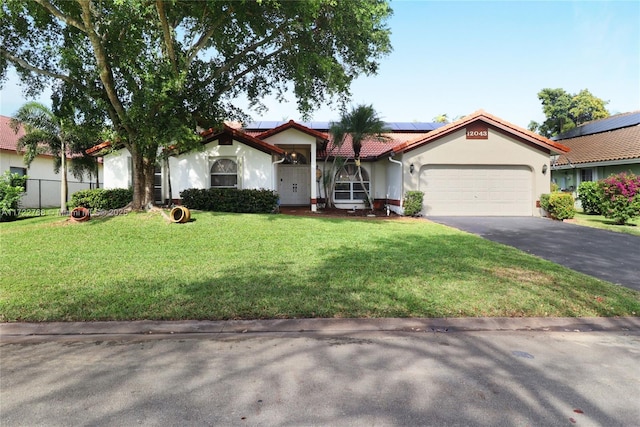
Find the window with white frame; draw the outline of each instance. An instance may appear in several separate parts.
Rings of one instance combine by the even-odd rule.
[[[587,168],[589,169],[581,169],[580,173],[581,177],[580,181],[583,182],[590,181],[594,181],[594,172],[592,168]]]
[[[230,159],[219,159],[214,161],[210,169],[211,179],[211,188],[237,188],[238,181],[237,170],[238,172],[237,161]]]
[[[357,166],[354,164],[347,164],[339,170],[336,176],[336,181],[334,193],[334,198],[337,202],[344,201],[362,201],[366,200],[365,188],[368,193],[370,187],[370,183],[369,176],[366,170],[361,167],[362,181],[364,182],[361,183],[357,174]]]

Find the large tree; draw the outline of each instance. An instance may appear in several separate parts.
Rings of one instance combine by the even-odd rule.
[[[113,128],[113,144],[127,148],[132,155],[134,208],[143,208],[153,200],[153,176],[158,153],[169,144],[183,150],[194,147],[199,139],[196,129],[216,126],[226,119],[247,118],[235,101],[244,94],[258,108],[264,96],[273,95],[281,100],[289,89],[295,93],[299,109],[305,116],[322,103],[332,99],[348,99],[350,84],[357,75],[376,73],[379,59],[391,51],[387,21],[392,12],[386,0],[331,0],[193,1],[131,0],[125,1],[67,0],[4,0],[0,9],[0,80],[6,80],[8,65],[14,66],[27,88],[28,94],[36,94],[53,80],[59,83],[55,90],[73,93],[79,105],[107,115]]]
[[[530,130],[548,138],[570,130],[577,126],[590,121],[608,117],[609,113],[605,107],[608,102],[594,96],[586,89],[582,90],[577,94],[571,94],[560,88],[554,89],[547,88],[542,90],[538,93],[538,97],[542,103],[543,111],[547,119],[541,124],[531,120],[529,127]]]

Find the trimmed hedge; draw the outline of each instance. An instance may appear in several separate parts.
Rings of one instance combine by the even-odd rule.
[[[133,189],[126,189],[118,188],[116,189],[94,189],[77,191],[72,196],[71,200],[68,204],[68,208],[72,209],[76,207],[84,207],[93,211],[109,210],[122,208],[133,201]]]
[[[574,218],[576,212],[575,207],[575,202],[574,197],[569,193],[556,192],[549,194],[542,194],[540,198],[540,203],[542,208],[549,213],[552,218],[560,220]]]
[[[264,189],[248,189],[220,188],[198,189],[193,188],[182,191],[180,195],[183,205],[190,209],[221,212],[250,213],[273,213],[277,208],[279,197],[277,192]]]
[[[591,215],[599,215],[602,213],[601,206],[604,193],[602,187],[599,182],[585,181],[580,184],[577,190],[578,198],[581,202],[584,213]]]
[[[406,192],[403,205],[404,205],[404,215],[409,216],[420,216],[422,208],[423,200],[424,193],[420,191],[410,191]]]

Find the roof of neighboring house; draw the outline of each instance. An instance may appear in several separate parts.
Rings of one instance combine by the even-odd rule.
[[[635,112],[615,116],[582,125],[577,128],[590,127],[586,130],[578,130],[572,133],[567,132],[558,136],[564,138],[559,140],[562,144],[571,148],[571,153],[560,155],[554,163],[554,167],[578,164],[637,160],[640,164],[640,112]],[[570,135],[579,135],[574,137]]]
[[[554,140],[563,140],[599,133],[635,126],[640,124],[640,111],[617,114],[603,119],[596,120],[586,123],[552,138]]]
[[[26,151],[17,149],[19,139],[26,134],[24,127],[20,125],[16,134],[10,124],[12,118],[10,117],[0,115],[0,150],[10,151],[18,154],[22,154]],[[67,151],[67,158],[71,159],[79,157],[81,155]],[[37,156],[52,158],[53,156],[48,153],[42,153]]]
[[[479,110],[457,121],[450,123],[431,132],[423,138],[411,141],[404,142],[394,146],[390,152],[400,153],[410,151],[417,148],[434,141],[446,135],[457,131],[476,121],[482,121],[496,129],[507,133],[537,147],[550,150],[551,152],[564,153],[570,150],[567,146],[548,139],[526,129],[517,126],[490,114],[482,110]]]
[[[24,127],[20,126],[17,133],[16,133],[10,125],[11,117],[3,116],[0,115],[0,149],[3,150],[17,151],[17,145],[18,141],[21,137],[25,135]]]

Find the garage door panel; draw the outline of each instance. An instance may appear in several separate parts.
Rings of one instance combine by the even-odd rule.
[[[531,189],[532,185],[532,171],[526,166],[480,165],[469,166],[453,165],[439,165],[427,167],[421,170],[420,181],[420,189],[425,193],[423,210],[428,215],[475,215],[528,216],[532,215]]]

